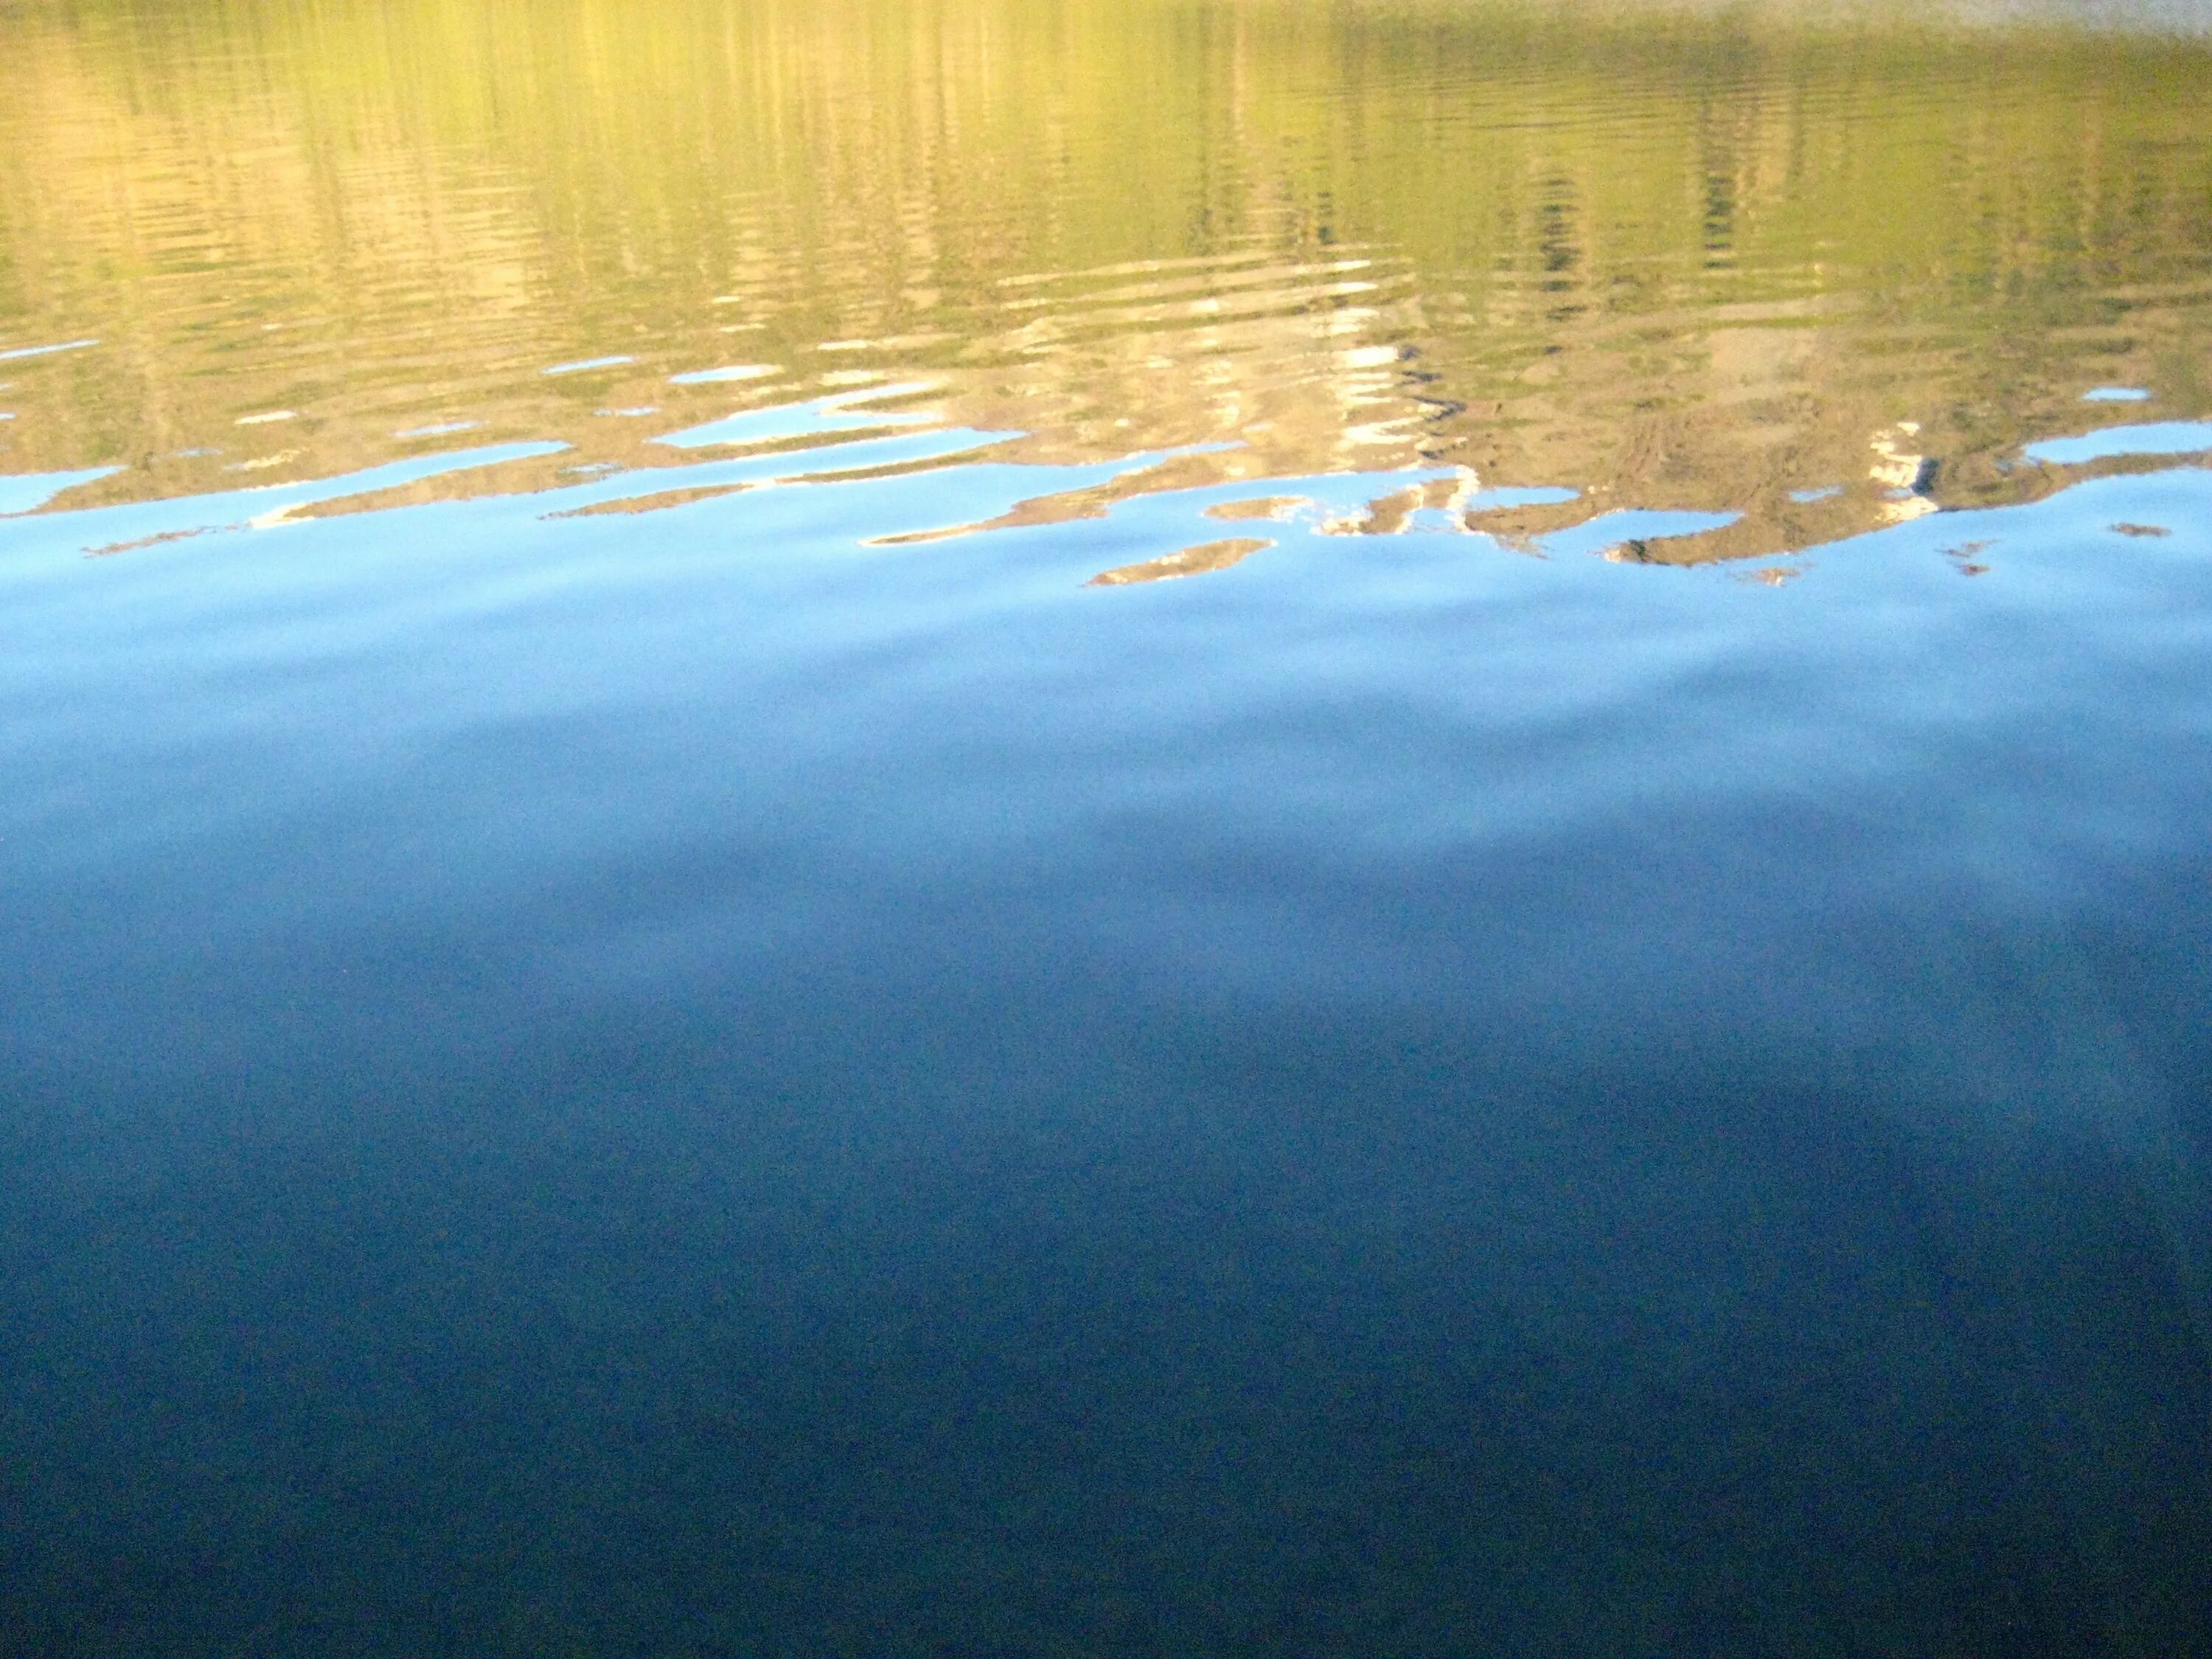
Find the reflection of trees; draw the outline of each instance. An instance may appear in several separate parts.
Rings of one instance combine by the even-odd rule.
[[[155,11],[94,4],[16,15],[0,75],[0,326],[9,340],[100,332],[104,349],[16,376],[6,469],[142,462],[106,488],[159,493],[296,448],[286,468],[337,471],[393,453],[395,429],[466,416],[489,436],[562,435],[593,459],[647,460],[652,431],[873,369],[935,374],[954,418],[1031,431],[1036,453],[1089,455],[1227,438],[1246,447],[1204,465],[1267,474],[1428,460],[1462,464],[1486,482],[1574,483],[1602,501],[1746,510],[1713,548],[1749,552],[1844,532],[1889,511],[1868,455],[1875,434],[1916,419],[1943,499],[2016,488],[1994,465],[2027,433],[2080,421],[2072,398],[2094,380],[2144,378],[2193,396],[2212,227],[2212,64],[2185,44],[2050,33],[1972,33],[1673,15],[1626,21],[1498,7],[1305,8],[1258,0],[844,0],[844,3],[352,3],[311,9],[241,3]],[[782,376],[675,389],[666,374],[728,362],[776,364]],[[635,367],[547,381],[547,362],[618,353]],[[281,406],[302,417],[258,449],[238,417]],[[664,421],[598,415],[650,405]]]

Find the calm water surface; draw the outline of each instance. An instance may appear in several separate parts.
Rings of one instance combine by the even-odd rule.
[[[0,0],[0,1652],[10,1656],[2151,1655],[2212,1653],[2212,20],[2201,7],[1611,9],[1446,0]]]

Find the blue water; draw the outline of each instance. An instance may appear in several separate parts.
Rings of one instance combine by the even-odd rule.
[[[2033,504],[1933,515],[1752,569],[1638,568],[1593,556],[1623,538],[1719,528],[1725,515],[1606,515],[1532,545],[1466,533],[1328,534],[1407,476],[1333,477],[1134,494],[1103,516],[914,541],[1148,465],[1012,465],[984,433],[854,424],[836,405],[686,440],[825,439],[513,494],[313,517],[308,509],[468,468],[480,490],[547,446],[464,449],[320,484],[73,511],[64,483],[10,483],[37,514],[0,520],[0,1651],[123,1654],[2177,1654],[2212,1651],[2212,471],[2072,476]],[[1264,551],[1199,579],[1097,588],[1089,578],[1238,532],[1206,508],[1292,495]],[[2126,447],[2111,431],[2041,454],[2054,467]]]

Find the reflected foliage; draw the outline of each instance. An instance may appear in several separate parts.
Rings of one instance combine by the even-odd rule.
[[[468,419],[492,439],[564,439],[591,462],[662,463],[647,440],[680,426],[885,376],[930,376],[960,424],[1025,434],[1025,455],[1059,461],[1226,440],[1212,477],[1445,463],[1489,485],[1570,485],[1589,498],[1518,525],[1533,535],[1610,504],[1737,512],[1738,525],[1662,558],[1801,548],[1894,519],[1902,495],[1950,505],[2021,498],[2046,485],[2014,464],[2022,442],[2079,426],[2092,387],[2152,386],[2168,411],[2204,412],[2212,233],[2212,58],[2197,39],[1775,7],[1742,10],[1174,0],[625,3],[593,0],[137,5],[38,0],[0,15],[0,347],[97,336],[100,347],[16,366],[0,470],[25,473],[121,462],[108,497],[212,489],[230,468],[273,482],[376,465]],[[1899,423],[1917,433],[1899,483]]]

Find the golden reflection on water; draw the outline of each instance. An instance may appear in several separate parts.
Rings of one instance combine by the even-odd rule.
[[[666,465],[696,456],[650,441],[743,410],[849,392],[850,408],[1018,433],[1008,457],[1085,459],[1197,445],[1144,484],[1428,465],[1462,470],[1346,528],[1391,529],[1453,514],[1475,486],[1571,485],[1580,500],[1480,518],[1510,539],[1616,505],[1742,512],[1730,529],[1634,554],[1684,560],[1804,547],[1939,506],[2020,498],[2051,486],[2018,453],[2028,439],[2126,420],[2212,413],[2212,54],[2200,38],[1773,9],[1591,11],[1560,6],[1213,0],[224,0],[161,5],[0,0],[0,353],[94,339],[95,345],[0,359],[1,473],[124,465],[68,502],[183,494],[339,473],[435,448],[553,436],[573,451],[416,487],[418,492],[544,485],[579,465]],[[1265,541],[1240,536],[1159,562],[1175,575],[1233,563]],[[2081,402],[2106,385],[2151,388],[2150,404]],[[1036,513],[1100,511],[1096,496]]]

